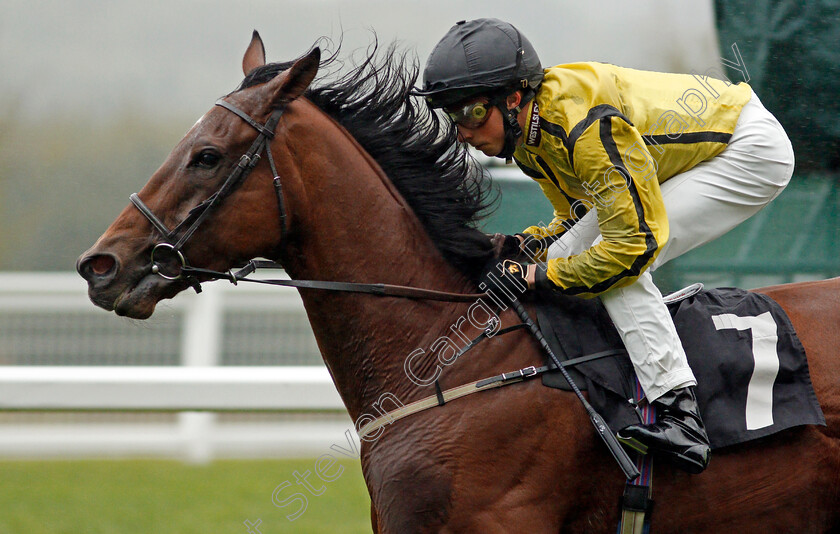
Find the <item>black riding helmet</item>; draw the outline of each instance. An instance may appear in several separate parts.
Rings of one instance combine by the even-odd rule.
[[[510,23],[491,18],[483,18],[470,21],[460,21],[453,26],[434,48],[427,61],[423,76],[424,82],[423,89],[414,93],[419,96],[424,96],[431,108],[446,107],[475,96],[487,96],[491,104],[499,108],[505,118],[505,147],[498,156],[509,160],[515,148],[515,140],[523,133],[515,117],[520,108],[508,110],[504,98],[515,90],[523,90],[523,105],[534,96],[543,79],[543,71],[538,55],[529,41]]]

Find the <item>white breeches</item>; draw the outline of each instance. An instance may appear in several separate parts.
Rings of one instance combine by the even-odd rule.
[[[661,187],[669,223],[669,238],[650,268],[634,284],[602,293],[600,297],[625,344],[647,399],[651,402],[670,390],[696,384],[671,318],[650,273],[663,264],[699,246],[719,237],[756,213],[782,192],[793,174],[794,156],[790,142],[781,125],[763,106],[754,93],[752,98],[743,108],[728,146],[719,155],[667,180]],[[577,222],[575,226],[549,248],[547,258],[568,257],[579,253],[601,240],[597,220],[596,206]]]

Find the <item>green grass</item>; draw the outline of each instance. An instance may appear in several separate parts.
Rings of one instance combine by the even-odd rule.
[[[254,524],[261,519],[258,529],[262,534],[297,533],[370,533],[369,502],[358,461],[343,461],[326,469],[321,470],[336,479],[330,482],[322,482],[315,473],[315,460],[299,460],[217,461],[204,466],[189,465],[175,461],[141,460],[35,461],[0,461],[0,534],[56,534],[247,533],[246,520]],[[308,502],[305,512],[292,522],[285,517],[298,510],[301,500],[281,508],[272,503],[273,490],[286,481],[292,483],[278,494],[280,501],[301,492],[306,495]],[[296,483],[295,471],[301,474],[311,471],[307,479],[315,490],[323,490],[323,494],[315,496]]]

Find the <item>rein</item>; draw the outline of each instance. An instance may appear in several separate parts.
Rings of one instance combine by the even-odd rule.
[[[246,277],[259,268],[271,268],[282,269],[282,265],[272,261],[260,260],[251,260],[246,266],[235,272],[231,271],[223,272],[185,266],[181,271],[187,276],[199,276],[212,279],[227,280],[235,285],[239,282],[247,282],[287,287],[368,294],[379,296],[454,302],[470,302],[486,296],[486,293],[476,293],[472,294],[447,292],[399,285],[328,281],[308,280],[262,279],[251,279]]]

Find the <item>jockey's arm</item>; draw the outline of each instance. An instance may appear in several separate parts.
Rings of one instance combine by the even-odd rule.
[[[580,217],[584,216],[588,208],[588,204],[570,198],[536,169],[532,169],[517,161],[520,168],[538,184],[553,207],[553,218],[547,226],[542,221],[523,230],[518,236],[521,242],[522,248],[529,260],[543,263],[546,259],[546,253],[549,246],[572,227]]]
[[[577,185],[583,189],[597,211],[598,225],[602,239],[579,255],[548,260],[546,270],[537,270],[535,282],[565,293],[585,297],[593,297],[612,288],[630,285],[651,264],[668,237],[668,222],[656,174],[649,166],[652,160],[638,131],[621,116],[607,116],[591,124],[576,141],[572,155]]]

